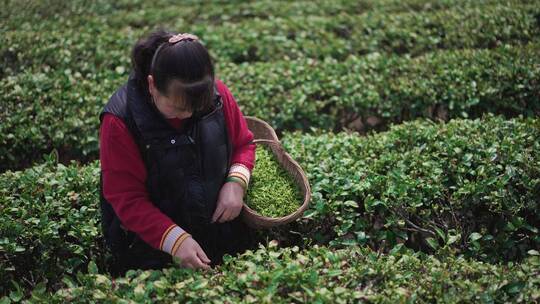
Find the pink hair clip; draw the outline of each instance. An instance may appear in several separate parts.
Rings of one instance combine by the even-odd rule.
[[[175,43],[184,40],[188,39],[195,40],[199,40],[197,36],[192,34],[186,33],[181,33],[175,35],[168,39],[169,43]]]

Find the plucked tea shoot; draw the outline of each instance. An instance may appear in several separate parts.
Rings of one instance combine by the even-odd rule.
[[[264,146],[258,145],[256,151],[256,162],[252,174],[245,201],[247,205],[261,215],[269,217],[282,217],[290,214],[298,209],[303,199],[299,188],[295,183],[293,178],[280,166],[277,160],[270,150],[270,149]]]

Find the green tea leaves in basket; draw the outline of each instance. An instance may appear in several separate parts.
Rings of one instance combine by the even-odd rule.
[[[293,179],[279,163],[270,150],[266,146],[258,145],[256,151],[256,162],[252,174],[245,200],[246,204],[260,215],[274,218],[286,216],[296,211],[302,203],[303,198],[300,190]]]

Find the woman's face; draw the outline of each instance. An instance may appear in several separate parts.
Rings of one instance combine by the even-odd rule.
[[[152,75],[148,76],[149,91],[153,98],[155,104],[159,111],[168,119],[175,118],[183,119],[191,116],[192,112],[187,110],[184,105],[160,93],[157,89],[154,82]]]

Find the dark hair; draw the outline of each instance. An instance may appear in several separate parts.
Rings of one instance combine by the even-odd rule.
[[[198,40],[185,40],[172,44],[167,41],[176,33],[160,29],[151,33],[146,37],[139,40],[133,48],[131,57],[133,69],[139,86],[149,96],[147,76],[152,74],[156,87],[161,94],[168,96],[168,90],[172,91],[174,97],[178,97],[185,101],[187,107],[196,113],[205,111],[212,107],[214,82],[214,68],[213,61],[208,51]],[[154,66],[152,66],[152,60],[159,47],[159,51],[156,55]],[[173,80],[175,85],[171,87],[169,86]]]

